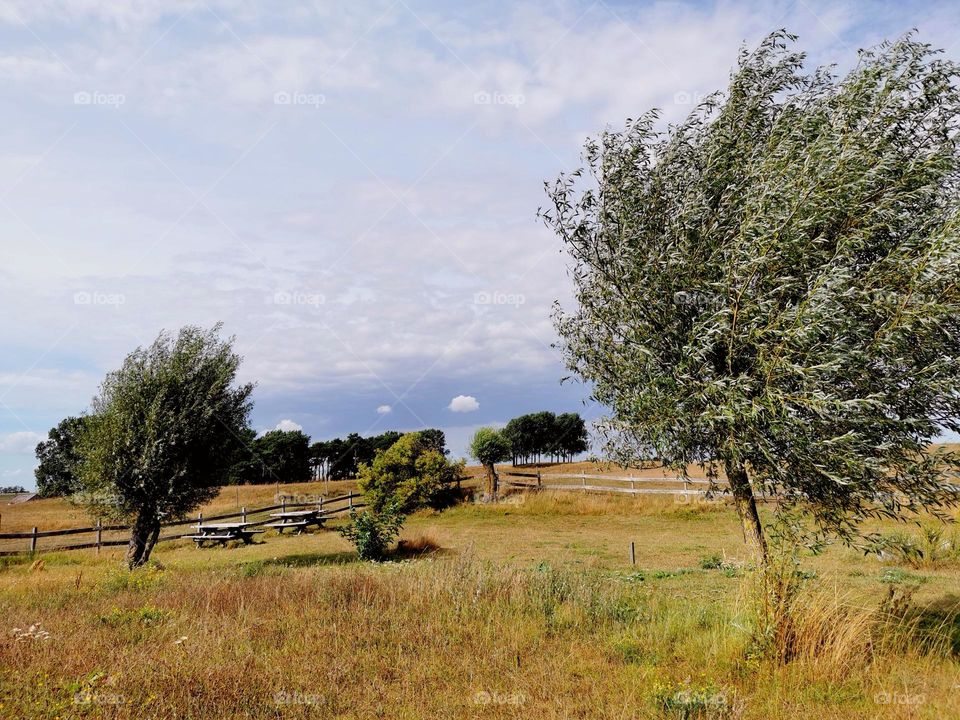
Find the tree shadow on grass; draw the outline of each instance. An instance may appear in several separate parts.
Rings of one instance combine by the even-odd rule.
[[[389,556],[389,560],[401,560],[418,559],[426,557],[432,557],[450,554],[451,550],[443,548],[431,538],[424,536],[419,536],[409,540],[400,540],[395,549]]]
[[[298,568],[331,565],[342,565],[357,562],[356,552],[337,552],[335,553],[303,553],[274,558],[261,561],[266,567],[275,567]]]
[[[923,645],[932,649],[941,649],[954,657],[960,657],[960,594],[948,593],[929,603],[915,608],[908,614],[908,618],[914,625],[916,634]]]
[[[241,574],[250,577],[265,573],[286,569],[363,564],[354,550],[334,553],[301,553],[266,559],[254,560],[241,565]],[[422,537],[407,541],[399,541],[397,548],[388,556],[387,561],[413,560],[450,554],[450,550],[442,548],[431,540]]]

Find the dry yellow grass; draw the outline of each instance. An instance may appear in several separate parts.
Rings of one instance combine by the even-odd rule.
[[[733,511],[724,502],[688,504],[671,499],[543,492],[489,506],[468,505],[412,516],[404,531],[407,561],[380,566],[358,563],[348,543],[331,531],[276,538],[248,547],[198,550],[186,542],[161,545],[155,556],[161,568],[129,574],[120,569],[120,548],[96,558],[90,550],[45,556],[43,566],[16,562],[0,570],[0,615],[6,622],[0,645],[0,718],[144,718],[471,717],[588,718],[731,717],[782,720],[798,718],[960,718],[960,665],[945,638],[955,630],[950,610],[960,602],[960,568],[953,564],[883,583],[885,573],[904,570],[838,546],[804,560],[804,569],[817,575],[794,607],[793,660],[785,666],[752,653],[754,580]],[[878,610],[888,588],[916,584],[912,616],[889,635],[882,633]],[[29,636],[29,626],[37,623],[50,634],[50,641]],[[637,567],[629,565],[629,541],[636,542]],[[9,633],[16,627],[28,635],[18,640]],[[723,562],[704,563],[713,554]]]

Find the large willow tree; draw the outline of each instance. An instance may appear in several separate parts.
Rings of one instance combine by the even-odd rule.
[[[159,536],[162,522],[180,518],[215,497],[228,476],[248,424],[252,385],[235,383],[241,358],[232,350],[233,339],[221,340],[218,324],[208,331],[188,325],[175,336],[163,332],[148,348],[139,348],[127,356],[120,368],[108,374],[96,396],[80,443],[82,498],[92,510],[133,522],[126,560],[131,568],[145,564]]]
[[[942,430],[960,431],[960,255],[958,243],[958,121],[960,117],[959,68],[910,36],[861,53],[858,65],[842,78],[825,69],[806,74],[793,37],[781,31],[768,37],[754,52],[743,51],[726,92],[712,96],[680,124],[659,133],[655,111],[586,143],[583,168],[547,186],[552,206],[542,214],[570,251],[577,303],[572,312],[557,311],[556,320],[569,368],[592,385],[595,398],[613,410],[603,429],[611,456],[625,462],[655,455],[684,473],[687,463],[703,463],[715,478],[724,471],[745,529],[765,556],[766,542],[755,499],[759,490],[780,497],[783,507],[809,510],[822,530],[852,538],[860,521],[871,516],[901,517],[922,509],[937,512],[958,501],[957,493],[944,485],[944,471],[957,467],[954,455],[925,451]]]

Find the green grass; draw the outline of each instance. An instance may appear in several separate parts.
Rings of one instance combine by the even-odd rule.
[[[442,513],[424,512],[410,518],[402,536],[411,550],[382,565],[359,563],[346,540],[328,530],[296,536],[269,536],[248,547],[198,549],[188,543],[161,544],[150,567],[132,574],[121,568],[122,550],[66,553],[0,564],[0,614],[9,625],[0,635],[0,717],[35,718],[397,717],[663,718],[960,718],[960,623],[960,566],[944,561],[915,583],[911,569],[837,545],[803,561],[804,591],[794,613],[795,661],[782,665],[755,652],[757,574],[740,537],[735,513],[722,503],[694,514],[663,499],[543,494],[509,505],[456,507]],[[14,639],[8,631],[38,623],[51,640]],[[897,696],[924,699],[915,705],[876,702]],[[636,565],[630,565],[629,542],[636,544]],[[892,588],[895,602],[880,607]]]

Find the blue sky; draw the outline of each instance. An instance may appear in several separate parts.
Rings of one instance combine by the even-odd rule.
[[[244,357],[243,378],[257,381],[255,427],[300,426],[315,438],[430,426],[445,428],[457,455],[473,428],[541,408],[598,415],[581,385],[565,384],[549,315],[553,301],[568,302],[569,286],[559,243],[535,218],[546,180],[576,167],[584,138],[652,107],[662,107],[665,120],[681,118],[698,98],[722,86],[739,49],[781,25],[798,34],[813,63],[836,62],[842,69],[856,60],[856,50],[917,26],[921,37],[957,57],[960,8],[955,3],[729,2],[724,3],[558,2],[431,3],[411,1],[271,3],[248,0],[8,0],[0,4],[0,86],[5,116],[0,148],[0,293],[5,341],[0,349],[0,484],[32,484],[33,446],[59,418],[84,411],[105,372],[162,329],[223,321]]]

